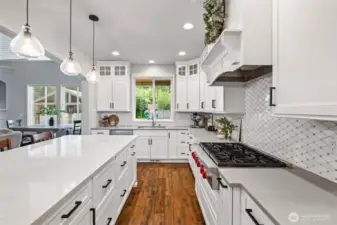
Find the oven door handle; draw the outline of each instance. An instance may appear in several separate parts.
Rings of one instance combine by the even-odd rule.
[[[227,189],[228,187],[228,186],[223,184],[221,180],[223,180],[221,178],[217,178],[218,181],[221,187]]]

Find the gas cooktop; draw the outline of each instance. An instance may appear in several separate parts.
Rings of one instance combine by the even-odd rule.
[[[267,155],[259,151],[245,145],[241,143],[200,143],[201,147],[219,167],[288,167],[285,163],[277,159]]]

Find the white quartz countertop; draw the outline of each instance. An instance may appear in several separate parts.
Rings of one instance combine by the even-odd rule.
[[[238,185],[242,186],[264,211],[281,225],[290,225],[294,224],[299,225],[337,225],[337,197],[331,193],[320,188],[304,179],[289,172],[285,169],[251,168],[225,168],[219,170],[224,179],[231,185]],[[299,221],[295,223],[290,222],[288,215],[295,212],[299,217]]]
[[[212,132],[208,131],[203,128],[189,128],[189,133],[195,138],[197,142],[218,142],[216,143],[223,142],[229,142],[228,140],[220,139],[217,138],[216,132]]]
[[[44,142],[28,146],[23,147],[0,153],[0,225],[25,225],[32,224],[58,203],[73,191],[78,186],[88,179],[101,167],[133,141],[137,137],[132,135],[126,136],[110,136],[90,135],[74,136],[70,135]]]

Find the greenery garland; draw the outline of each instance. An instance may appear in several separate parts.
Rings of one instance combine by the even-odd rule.
[[[203,17],[205,25],[205,38],[204,42],[206,46],[207,45],[215,42],[225,28],[225,21],[224,21],[226,13],[226,5],[225,0],[206,0],[204,3],[204,8],[206,12],[203,15]]]

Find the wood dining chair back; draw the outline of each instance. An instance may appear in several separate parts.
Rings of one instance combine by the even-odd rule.
[[[0,141],[0,152],[7,150],[10,150],[12,148],[10,139],[3,139],[1,140]]]
[[[22,124],[22,120],[20,119],[16,119],[18,120],[7,120],[6,122],[8,130],[9,129],[11,129],[13,127],[20,127]]]
[[[76,135],[80,135],[81,133],[82,125],[81,127],[82,123],[81,120],[76,120],[74,121],[73,134]]]
[[[49,131],[47,132],[40,133],[32,135],[31,136],[31,142],[32,144],[41,142],[53,139],[54,137],[54,136],[53,132]]]

